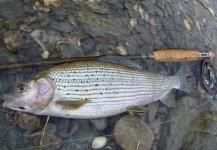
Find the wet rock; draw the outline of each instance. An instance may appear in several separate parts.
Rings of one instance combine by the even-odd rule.
[[[60,22],[62,23],[55,22],[51,22],[50,26],[51,28],[61,32],[70,32],[72,30],[72,26],[67,22]]]
[[[118,46],[117,45],[117,50],[120,54],[121,55],[127,55],[128,53],[124,46],[122,45]]]
[[[213,112],[204,112],[200,113],[198,117],[190,124],[188,131],[184,138],[184,141],[182,145],[181,150],[187,149],[189,150],[202,149],[206,150],[204,149],[214,150],[217,145],[217,137],[216,139],[217,131],[216,133],[217,127],[217,112],[215,111],[211,111]]]
[[[18,29],[18,27],[15,23],[10,20],[8,20],[4,22],[4,26],[8,29],[10,30],[14,30]]]
[[[102,131],[105,129],[108,123],[108,122],[107,118],[98,118],[96,119],[91,119],[90,121],[97,130]]]
[[[19,25],[19,29],[26,32],[32,32],[32,28],[24,24],[20,24],[22,25]]]
[[[57,7],[61,6],[62,2],[61,0],[42,0],[44,1],[44,5],[47,7],[52,6]]]
[[[57,51],[58,51],[61,58],[65,58],[78,57],[83,57],[84,55],[80,46],[78,46],[77,41],[77,39],[72,37],[72,38],[63,39],[62,41],[57,42],[56,48],[57,46]]]
[[[21,61],[26,62],[37,61],[42,60],[41,53],[38,47],[34,45],[31,45],[27,43],[23,43],[19,48],[18,50],[19,58]]]
[[[184,97],[183,97],[177,102],[177,106],[174,109],[170,110],[170,111],[162,122],[166,121],[168,122],[164,124],[163,124],[161,132],[161,137],[159,141],[159,148],[162,149],[162,148],[165,149],[169,150],[180,149],[185,135],[186,135],[188,128],[192,121],[198,116],[201,111],[203,111],[207,110],[207,104],[200,107],[200,109],[191,109],[200,105],[201,103],[197,100],[199,99],[193,99],[192,97],[188,96]],[[168,121],[169,120],[173,119],[172,120],[174,121]]]
[[[50,150],[52,150],[60,148],[64,143],[61,139],[59,139],[53,135],[49,134],[45,132],[43,140],[43,149]],[[40,145],[41,135],[42,137],[42,132],[38,132],[33,134],[30,136],[35,137],[34,139],[34,143],[36,147],[37,146]]]
[[[148,108],[149,110],[147,114],[147,118],[149,122],[152,122],[154,119],[157,113],[159,106],[159,101],[158,101],[148,104]]]
[[[13,63],[17,61],[17,57],[12,53],[8,51],[5,47],[1,46],[0,47],[0,55],[1,53],[0,58],[0,63],[4,64],[5,63]]]
[[[104,14],[108,13],[108,9],[100,5],[95,2],[87,2],[87,4],[91,9],[92,12],[101,13],[99,14]]]
[[[9,31],[5,32],[3,36],[4,40],[4,42],[8,50],[13,52],[17,50],[17,48],[21,45],[23,41],[23,37],[21,33],[18,31]]]
[[[20,22],[21,21],[25,18],[25,14],[23,10],[23,5],[22,1],[6,0],[8,1],[2,0],[0,2],[0,16],[5,19],[8,19],[16,23]]]
[[[150,127],[144,122],[135,116],[127,115],[123,117],[115,124],[114,130],[114,134],[116,142],[124,149],[127,150],[137,149],[139,150],[150,149],[154,140],[154,135]]]
[[[95,137],[92,142],[92,148],[94,149],[98,149],[102,148],[106,145],[107,141],[107,138],[103,136],[98,136],[100,137]]]
[[[14,120],[17,125],[21,128],[30,132],[41,127],[40,118],[37,116],[29,113],[21,112],[16,112],[15,115]]]
[[[25,19],[23,22],[25,25],[29,25],[33,23],[38,20],[38,17],[32,16],[30,16],[26,18]]]
[[[78,120],[74,120],[76,119],[71,120],[63,118],[57,118],[59,119],[55,119],[55,122],[57,126],[57,133],[58,137],[61,137],[63,139],[71,137],[79,128],[80,126],[80,121]]]
[[[152,130],[155,135],[159,133],[161,126],[161,119],[160,118],[156,118],[156,119],[152,121],[152,122],[148,124],[150,126]]]

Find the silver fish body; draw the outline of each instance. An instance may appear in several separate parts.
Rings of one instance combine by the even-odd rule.
[[[29,98],[22,99],[23,96],[12,96],[15,97],[19,97],[20,101],[23,101],[23,104],[18,103],[17,99],[12,101],[11,97],[8,103],[6,98],[3,107],[8,107],[15,110],[19,110],[19,107],[24,108],[20,111],[32,112],[31,113],[42,115],[48,115],[69,118],[79,118],[84,119],[105,117],[115,115],[124,112],[133,106],[141,105],[145,105],[160,99],[163,99],[173,88],[180,89],[181,87],[181,82],[179,76],[166,76],[158,74],[135,69],[120,65],[106,62],[96,61],[83,61],[79,62],[75,62],[57,66],[47,70],[41,73],[31,80],[32,83],[34,80],[36,93],[28,95],[37,95],[38,92],[40,96],[35,96],[30,104],[25,101]],[[13,106],[13,101],[15,101],[17,106],[16,109]]]

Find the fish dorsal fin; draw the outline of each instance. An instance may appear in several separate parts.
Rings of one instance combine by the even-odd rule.
[[[135,62],[132,60],[119,56],[105,56],[97,58],[97,60],[105,62],[120,64],[124,66],[125,66],[136,69],[142,70],[143,68],[141,65],[136,62]]]
[[[70,109],[68,110],[78,109],[84,105],[91,102],[91,100],[78,100],[74,101],[66,100],[60,100],[62,101],[57,101],[56,104],[59,105],[64,109]]]

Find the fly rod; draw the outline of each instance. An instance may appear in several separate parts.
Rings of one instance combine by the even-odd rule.
[[[175,49],[171,49],[167,50],[158,50],[153,52],[153,54],[140,55],[132,56],[126,55],[120,57],[124,57],[130,59],[152,59],[156,61],[167,62],[173,62],[188,61],[192,61],[215,57],[214,53],[210,52],[208,52],[202,53],[197,50],[193,50]],[[0,66],[0,70],[14,69],[19,68],[29,67],[36,66],[51,65],[64,63],[76,61],[83,61],[92,60],[96,59],[100,57],[107,56],[105,55],[100,55],[100,56],[80,57],[76,57],[67,59],[55,60],[44,61],[34,62],[21,63],[7,64],[1,64]],[[121,56],[119,55],[108,55],[111,56]]]

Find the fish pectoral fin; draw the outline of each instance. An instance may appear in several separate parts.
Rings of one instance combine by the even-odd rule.
[[[143,105],[140,105],[136,106],[128,107],[127,110],[131,112],[144,113],[148,111],[148,108]]]
[[[67,100],[63,100],[61,101],[57,101],[56,104],[60,105],[60,106],[64,108],[62,109],[71,109],[69,110],[77,109],[81,107],[86,104],[91,102],[91,100],[81,100],[71,101]]]

